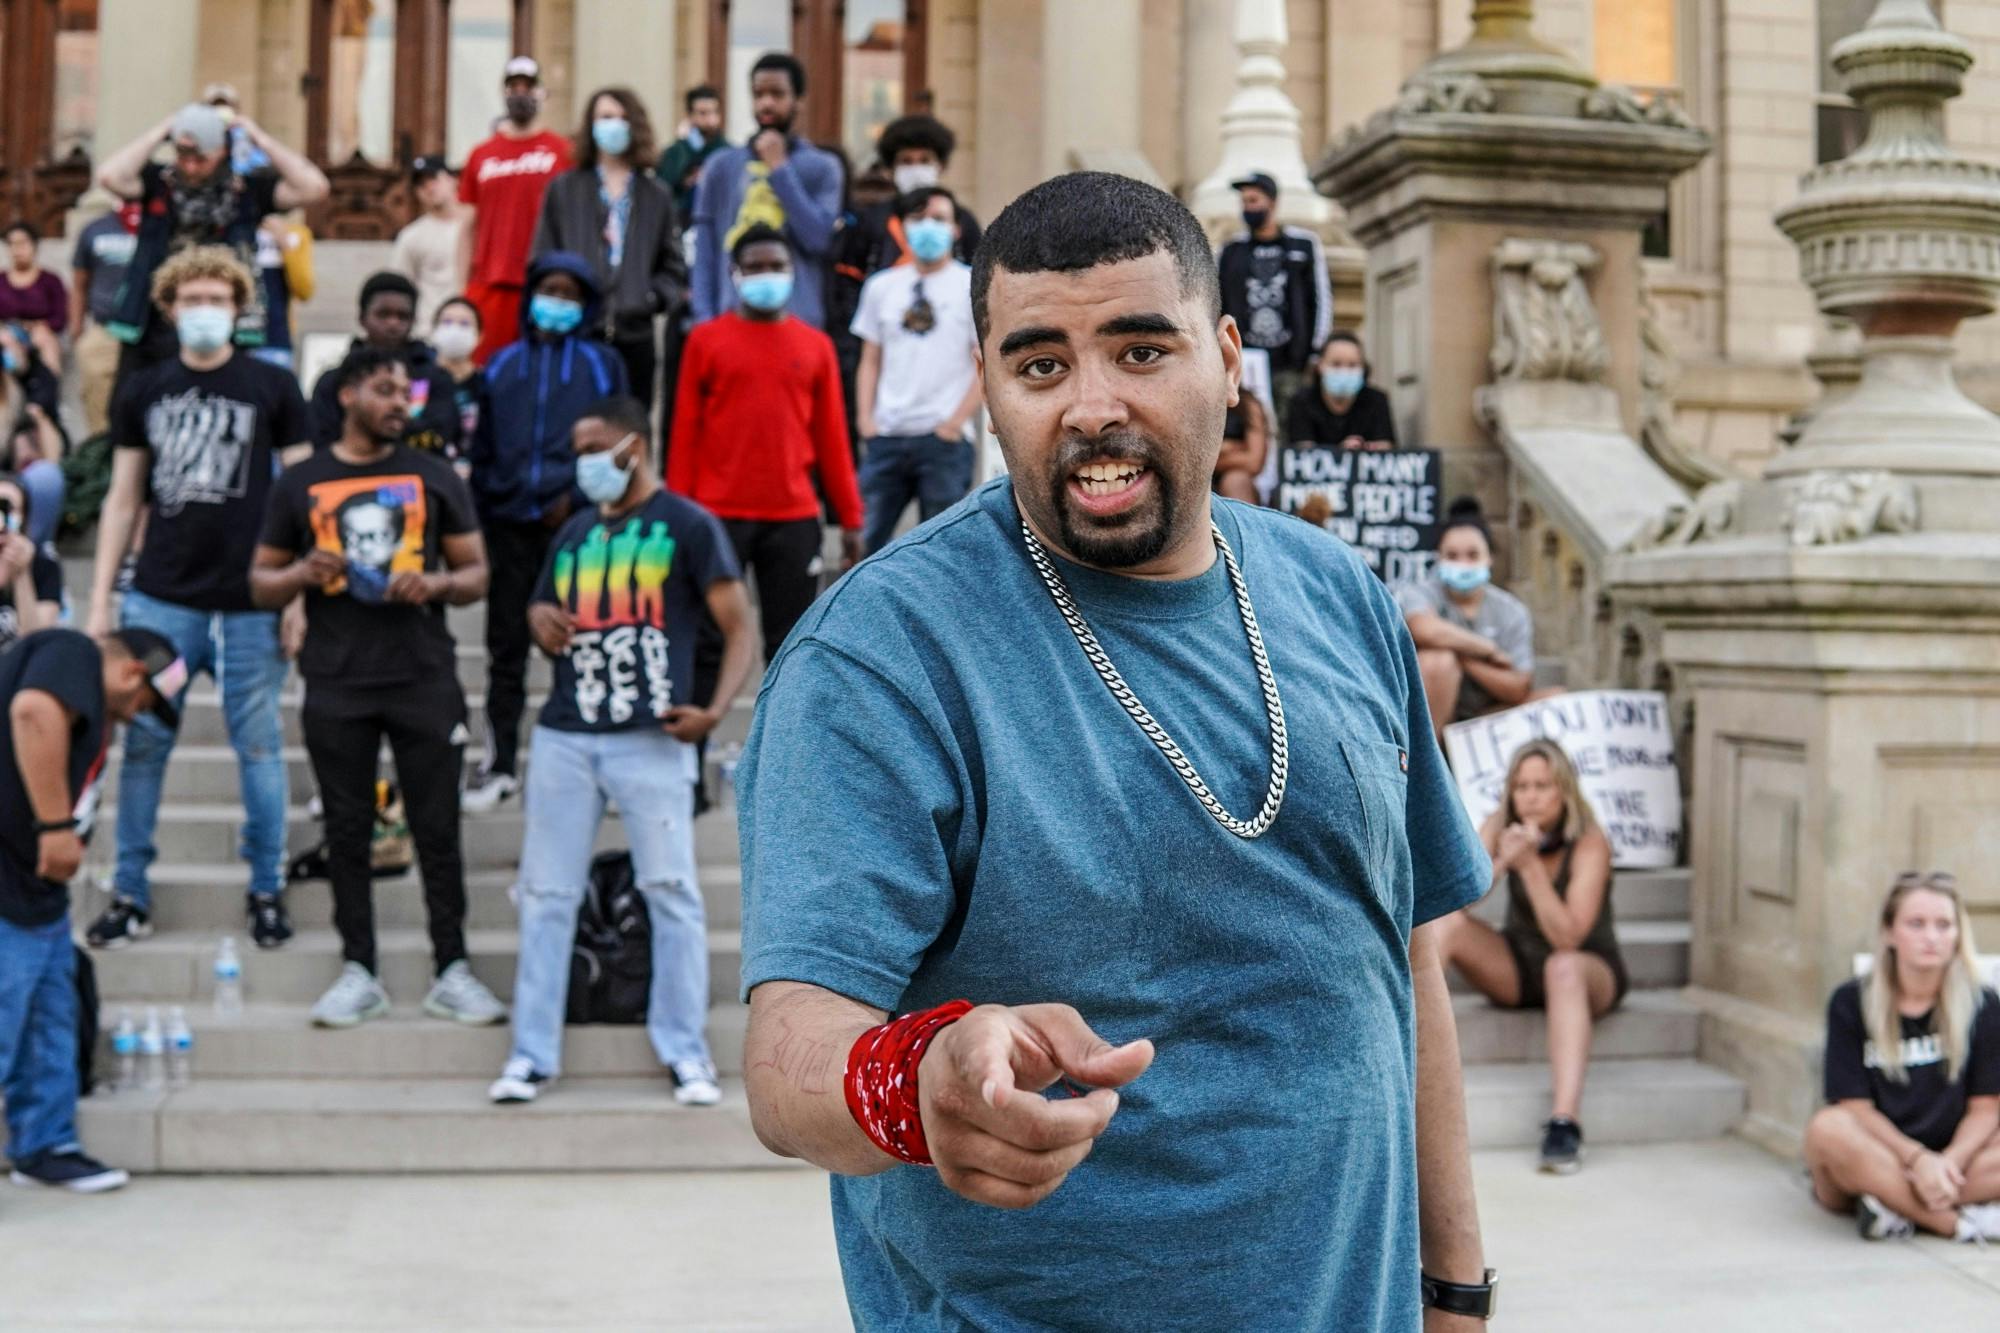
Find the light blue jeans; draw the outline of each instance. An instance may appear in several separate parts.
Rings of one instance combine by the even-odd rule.
[[[123,597],[122,626],[148,628],[168,637],[185,660],[191,677],[206,670],[217,680],[230,739],[238,760],[241,796],[246,813],[239,853],[249,864],[251,894],[281,894],[284,888],[287,776],[283,755],[279,695],[287,668],[279,646],[278,614],[271,612],[208,612],[168,603],[134,590]],[[177,736],[149,714],[142,714],[128,726],[119,778],[114,892],[144,908],[150,907],[149,867],[157,855],[154,837],[166,766]]]
[[[693,828],[693,791],[697,768],[695,748],[653,729],[597,734],[566,732],[538,726],[533,730],[525,793],[525,834],[519,870],[520,951],[513,1000],[513,1055],[552,1077],[559,1073],[564,1018],[578,910],[587,886],[597,831],[609,800],[620,812],[638,884],[646,899],[652,934],[652,979],[647,1018],[648,1038],[663,1065],[711,1059],[704,1032],[709,990],[708,947],[704,906],[697,880]]]
[[[77,1148],[76,1115],[78,1083],[74,947],[67,914],[49,925],[25,928],[0,918],[0,1078],[4,1079],[8,1156],[16,1165],[45,1151]]]

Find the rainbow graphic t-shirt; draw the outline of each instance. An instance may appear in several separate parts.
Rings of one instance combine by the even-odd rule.
[[[608,520],[595,507],[572,517],[555,538],[534,600],[555,603],[571,616],[575,629],[567,650],[555,660],[554,684],[539,723],[557,730],[603,732],[653,726],[674,705],[702,702],[691,699],[694,644],[707,589],[717,581],[741,577],[727,534],[708,512],[680,497],[661,491],[636,511]]]

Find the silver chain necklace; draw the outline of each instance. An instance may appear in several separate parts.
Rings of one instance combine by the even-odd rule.
[[[1251,821],[1237,819],[1221,804],[1185,754],[1132,691],[1085,620],[1039,539],[1023,518],[1022,529],[1030,558],[1058,609],[1099,677],[1120,705],[1161,752],[1208,813],[1227,831],[1248,841],[1262,836],[1274,823],[1284,799],[1288,772],[1287,735],[1282,703],[1246,585],[1232,550],[1218,527],[1211,522],[1213,540],[1225,564],[1260,681],[1269,723],[1272,751],[1269,786],[1261,809]]]

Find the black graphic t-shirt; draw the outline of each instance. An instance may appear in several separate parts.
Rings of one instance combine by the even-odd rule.
[[[278,462],[277,451],[308,440],[307,410],[295,379],[288,372],[239,352],[213,371],[193,371],[176,357],[145,372],[122,392],[113,412],[112,435],[117,447],[147,449],[152,454],[149,480],[150,516],[133,586],[150,597],[201,611],[250,611],[248,572]]]
[[[442,538],[474,531],[478,527],[469,490],[449,465],[437,456],[399,445],[381,460],[362,466],[343,462],[329,448],[287,470],[275,485],[261,543],[296,556],[316,546],[342,556],[346,572],[323,590],[307,590],[307,633],[300,659],[301,675],[316,686],[378,687],[455,676],[455,650],[441,602],[413,605],[386,601],[388,585],[400,573],[440,570]]]
[[[63,580],[60,562],[52,542],[43,542],[36,550],[28,570],[36,601],[61,603],[63,596]],[[21,609],[16,606],[15,583],[0,583],[0,650],[21,638]]]
[[[1351,437],[1359,437],[1365,444],[1396,443],[1396,432],[1390,403],[1386,394],[1372,385],[1364,384],[1344,413],[1336,413],[1327,406],[1316,381],[1302,387],[1285,406],[1285,438],[1288,443],[1340,446]]]
[[[687,499],[662,491],[624,517],[607,521],[594,506],[572,517],[554,538],[533,601],[554,603],[571,613],[577,628],[567,651],[554,659],[554,683],[539,725],[571,732],[611,732],[655,726],[671,706],[708,703],[691,699],[694,644],[708,589],[717,582],[741,577],[734,550],[717,519]]]
[[[79,837],[87,839],[94,824],[107,741],[101,654],[88,636],[66,628],[49,628],[27,636],[0,655],[0,707],[7,707],[22,690],[45,691],[74,713],[66,777]],[[23,927],[42,927],[59,919],[68,907],[67,886],[42,879],[36,873],[40,837],[33,831],[37,818],[20,773],[11,727],[0,727],[0,918]]]
[[[1903,1133],[1936,1152],[1948,1146],[1972,1096],[2000,1095],[2000,999],[1991,988],[1981,988],[1982,1003],[1974,1022],[1967,1059],[1954,1082],[1945,1080],[1945,1053],[1932,1029],[1935,1011],[1919,1018],[1901,1017],[1902,1053],[1907,1082],[1897,1083],[1884,1077],[1862,1013],[1863,981],[1852,978],[1834,990],[1828,1006],[1828,1030],[1824,1064],[1824,1089],[1827,1102],[1867,1099]]]

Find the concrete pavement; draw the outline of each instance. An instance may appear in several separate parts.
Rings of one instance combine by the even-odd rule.
[[[332,1333],[438,1330],[838,1330],[846,1327],[821,1175],[770,1171],[577,1176],[150,1178],[117,1195],[89,1198],[0,1191],[0,1326],[13,1333],[77,1330]],[[1740,1141],[1601,1148],[1578,1177],[1538,1177],[1521,1151],[1479,1153],[1475,1162],[1490,1259],[1505,1274],[1499,1330],[1527,1333],[1734,1333],[2000,1327],[2000,1253],[1937,1242],[1862,1244],[1847,1222],[1814,1210],[1794,1170]]]

